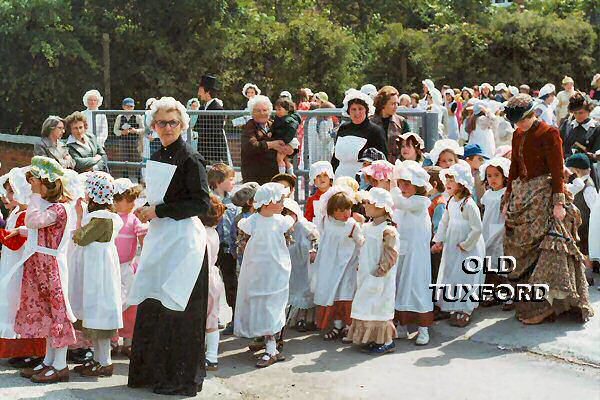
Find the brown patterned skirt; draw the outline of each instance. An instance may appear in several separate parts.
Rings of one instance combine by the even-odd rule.
[[[544,314],[551,309],[556,316],[567,311],[576,312],[583,322],[587,321],[594,313],[589,301],[588,285],[585,277],[583,257],[576,244],[578,226],[582,223],[579,211],[572,203],[572,197],[567,193],[566,216],[562,222],[555,219],[553,213],[551,179],[549,175],[544,175],[525,182],[519,178],[512,183],[512,193],[509,200],[505,226],[504,249],[506,255],[516,257],[516,269],[508,275],[512,283],[545,284],[549,285],[549,292],[544,302],[517,302],[516,316],[521,320]]]

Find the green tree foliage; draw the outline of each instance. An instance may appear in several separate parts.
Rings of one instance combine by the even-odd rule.
[[[0,131],[37,134],[44,118],[49,114],[64,115],[83,108],[82,95],[87,89],[96,88],[104,93],[102,47],[102,34],[110,35],[111,108],[118,108],[121,99],[130,96],[138,100],[138,109],[148,97],[171,95],[184,101],[196,95],[198,81],[203,73],[215,73],[223,83],[220,97],[228,108],[243,108],[246,102],[239,92],[245,82],[255,82],[272,98],[282,90],[294,91],[302,86],[326,91],[335,103],[340,104],[345,90],[369,82],[378,85],[393,84],[404,92],[419,91],[422,78],[431,77],[439,84],[446,83],[457,86],[485,81],[518,84],[526,81],[535,87],[549,81],[558,83],[564,73],[572,75],[578,86],[587,89],[590,77],[599,66],[598,38],[600,18],[596,0],[527,0],[525,13],[518,14],[515,7],[499,11],[486,0],[215,0],[208,1],[182,0],[0,0],[0,57],[3,69],[0,78]]]

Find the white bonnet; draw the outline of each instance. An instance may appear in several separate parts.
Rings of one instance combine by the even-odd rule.
[[[7,193],[4,188],[4,183],[8,180],[13,192],[15,201],[21,204],[28,204],[32,193],[30,184],[26,178],[26,174],[30,169],[29,165],[28,167],[16,167],[10,170],[11,171],[0,178],[0,194],[5,197]]]
[[[339,177],[334,180],[333,186],[340,186],[348,188],[351,192],[356,193],[359,189],[359,185],[357,181],[353,178],[348,176],[341,176],[343,177]]]
[[[325,173],[331,178],[329,179],[334,179],[334,173],[333,168],[330,162],[326,161],[317,161],[310,166],[310,182],[314,182],[315,178],[321,174]]]
[[[401,160],[396,160],[394,171],[395,179],[400,179],[409,181],[415,186],[420,187],[424,187],[428,192],[433,188],[429,182],[430,176],[421,165],[421,164],[415,161],[411,160],[399,161]]]
[[[361,87],[360,91],[373,99],[374,99],[378,92],[378,91],[375,85],[371,84],[366,84]]]
[[[286,97],[291,99],[292,97],[291,93],[289,91],[285,90],[280,93],[279,97]]]
[[[413,132],[408,132],[398,136],[396,140],[402,139],[400,140],[405,141],[410,137],[414,137],[418,144],[421,150],[425,149],[425,145],[423,139],[417,134]]]
[[[179,113],[181,118],[181,122],[182,130],[187,130],[189,126],[190,118],[184,105],[172,97],[161,97],[160,99],[155,101],[151,106],[150,111],[150,117],[152,121],[154,121],[154,117],[159,110],[164,109],[176,109]]]
[[[373,188],[369,190],[368,195],[364,200],[374,205],[378,208],[384,208],[390,216],[393,212],[393,207],[394,203],[391,195],[388,191],[382,188]]]
[[[508,91],[512,94],[510,95],[515,96],[519,94],[519,89],[517,87],[510,85],[512,86],[508,86]]]
[[[299,220],[303,219],[303,214],[299,205],[296,201],[290,198],[285,198],[284,201],[284,208],[292,212],[296,215],[297,219]]]
[[[449,176],[453,176],[456,182],[462,185],[472,194],[474,187],[474,179],[469,165],[459,163],[451,166],[450,168],[441,170],[439,176],[445,187],[446,185],[448,175]]]
[[[253,88],[256,92],[256,95],[260,95],[261,93],[261,91],[256,84],[250,83],[246,83],[243,87],[242,92],[243,96],[247,97],[246,96],[246,93],[249,88]]]
[[[124,193],[128,190],[136,186],[129,178],[119,178],[114,180],[115,192],[115,194],[119,194],[119,195]]]
[[[368,95],[358,90],[352,88],[346,91],[345,99],[343,100],[342,115],[347,117],[349,116],[348,111],[349,106],[348,105],[350,101],[357,99],[362,101],[367,104],[367,116],[372,116],[375,112],[375,108],[373,104],[373,99]]]
[[[258,209],[262,206],[280,202],[284,196],[289,196],[290,190],[283,185],[279,183],[273,182],[269,182],[259,187],[254,196],[254,208]]]
[[[498,83],[494,88],[495,91],[498,92],[504,90],[508,90],[508,88],[506,84],[504,83]]]
[[[5,188],[4,187],[5,182],[8,180],[10,172],[0,176],[0,199],[1,197],[5,197],[7,196],[7,192]]]
[[[482,181],[486,179],[486,171],[489,166],[500,167],[504,176],[508,179],[511,161],[504,157],[495,157],[486,161],[484,164],[480,166],[479,170],[480,174],[480,177]]]
[[[541,88],[539,93],[538,98],[542,99],[541,98],[552,93],[555,93],[555,86],[551,83],[547,83]]]
[[[157,99],[153,97],[149,98],[148,98],[145,103],[145,107],[147,110],[154,101],[155,103]]]
[[[85,197],[85,192],[87,177],[92,174],[89,172],[79,174],[73,170],[69,169],[65,169],[64,174],[65,178],[65,187],[67,191],[72,198],[74,200]]]
[[[430,91],[436,87],[431,79],[426,79],[422,81],[422,84],[425,85],[428,89]]]
[[[482,90],[487,87],[491,92],[493,89],[492,85],[488,83],[483,83],[480,85],[480,89]]]
[[[103,98],[98,90],[94,89],[90,90],[89,90],[84,94],[83,99],[83,103],[86,108],[88,107],[88,101],[89,97],[93,97],[91,96],[97,97],[98,101],[98,107],[100,107],[101,106],[103,102]]]
[[[347,194],[355,205],[357,201],[357,193],[353,191],[350,187],[346,186],[335,185],[332,187],[320,197],[320,202],[322,209],[321,215],[327,215],[327,205],[329,201],[335,194],[343,192]]]
[[[431,96],[432,100],[435,105],[441,106],[443,103],[443,99],[441,93],[438,89],[434,88],[432,88],[429,93]]]
[[[438,161],[439,157],[442,152],[446,150],[450,150],[454,152],[458,156],[462,156],[464,153],[464,148],[459,145],[458,142],[452,139],[442,139],[435,142],[434,146],[429,155],[432,165],[436,165]]]
[[[592,111],[590,114],[590,118],[600,120],[600,106],[596,106]]]
[[[508,152],[512,151],[512,146],[510,145],[501,145],[496,148],[496,153],[495,151],[494,157],[504,157]]]

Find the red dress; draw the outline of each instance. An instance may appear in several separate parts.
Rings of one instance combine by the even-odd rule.
[[[314,201],[318,201],[323,194],[320,190],[317,190],[315,194],[309,197],[308,198],[306,204],[304,217],[309,221],[312,222],[315,216],[314,209]]]
[[[35,252],[24,264],[20,304],[15,321],[15,332],[23,338],[49,338],[51,347],[60,348],[67,346],[75,342],[75,333],[73,325],[68,316],[60,275],[59,265],[55,256]],[[29,212],[35,211],[48,221],[48,214],[56,215],[51,225],[38,227],[38,245],[52,249],[57,249],[64,233],[67,223],[67,211],[63,205],[56,203],[51,205],[44,211],[39,211],[41,198],[33,195],[30,203]]]
[[[21,357],[40,357],[45,355],[45,339],[4,339],[0,338],[0,359],[4,358]],[[19,235],[6,239],[5,238],[9,233],[9,231],[4,229],[0,229],[0,242],[2,246],[14,251],[19,250],[25,243],[27,239],[26,237]],[[16,221],[15,228],[22,226],[24,226],[26,212],[21,212],[18,216]]]

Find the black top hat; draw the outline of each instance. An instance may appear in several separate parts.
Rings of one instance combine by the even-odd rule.
[[[219,90],[219,83],[216,77],[211,75],[203,75],[201,78],[200,86],[207,90]]]

